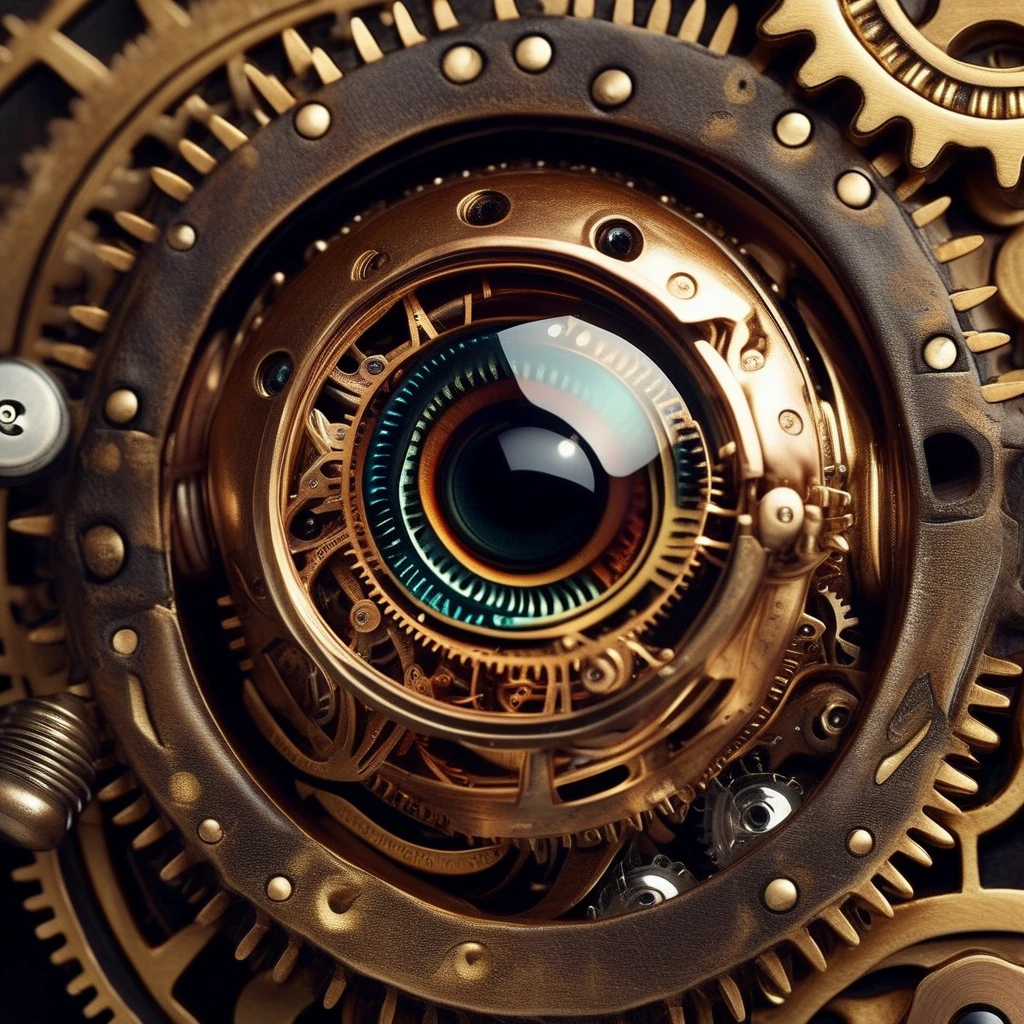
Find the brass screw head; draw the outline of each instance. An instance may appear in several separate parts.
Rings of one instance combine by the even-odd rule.
[[[594,102],[599,106],[608,108],[620,106],[629,100],[633,91],[633,82],[628,73],[620,69],[609,69],[600,73],[593,82],[591,91]]]
[[[850,171],[845,173],[837,180],[835,188],[837,196],[847,206],[853,209],[861,209],[867,207],[873,199],[874,191],[872,184],[866,175],[859,171]]]
[[[783,913],[793,909],[797,903],[799,894],[795,883],[787,878],[777,878],[770,882],[764,891],[764,901],[769,910],[778,913]]]
[[[847,844],[848,851],[854,856],[859,857],[865,856],[873,850],[874,846],[874,839],[871,833],[867,829],[861,828],[857,828],[852,831],[848,837]]]
[[[136,651],[138,644],[138,635],[133,629],[123,628],[114,633],[111,643],[115,652],[124,656],[128,656],[132,654]]]
[[[940,371],[946,370],[953,366],[957,359],[957,347],[953,339],[946,336],[936,336],[928,341],[923,348],[922,356],[926,364],[933,370]]]
[[[174,249],[178,251],[188,251],[194,246],[197,239],[196,230],[189,224],[181,222],[170,226],[167,231],[167,242]]]
[[[686,300],[694,297],[697,292],[697,284],[695,280],[691,275],[684,273],[678,273],[671,276],[668,282],[668,288],[671,294],[677,298]]]
[[[291,897],[293,890],[293,886],[289,879],[283,876],[274,876],[268,881],[266,889],[267,895],[269,899],[275,902],[283,902],[287,900]]]
[[[803,429],[803,422],[800,416],[794,410],[785,410],[779,414],[779,423],[782,430],[788,434],[793,435],[799,435]]]
[[[211,818],[207,818],[200,823],[197,830],[200,838],[203,842],[211,845],[220,842],[223,838],[223,829],[220,823],[215,819]]]
[[[109,525],[97,525],[88,529],[83,536],[82,541],[83,558],[89,571],[96,577],[105,581],[111,579],[118,574],[123,566],[126,552],[124,541],[119,532]]]
[[[778,141],[788,148],[800,148],[809,141],[812,134],[812,124],[807,115],[799,111],[789,111],[781,116],[775,123],[775,134]]]
[[[116,425],[123,425],[129,422],[136,416],[139,406],[138,398],[134,391],[124,388],[112,391],[108,396],[104,408],[106,419]]]
[[[458,45],[447,51],[443,57],[441,67],[443,73],[448,80],[457,84],[464,84],[475,80],[482,72],[484,64],[482,54],[474,47],[467,45]]]
[[[301,137],[312,140],[322,138],[329,130],[331,123],[331,116],[329,110],[321,103],[307,103],[296,112],[294,122],[296,130]]]
[[[538,35],[526,36],[518,42],[514,51],[514,58],[520,69],[532,73],[538,73],[546,69],[550,64],[553,57],[553,47],[547,39]]]

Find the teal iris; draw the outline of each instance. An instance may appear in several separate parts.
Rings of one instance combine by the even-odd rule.
[[[556,567],[589,541],[605,507],[609,477],[632,475],[659,457],[659,443],[647,414],[616,366],[608,366],[568,346],[550,344],[544,322],[465,335],[432,345],[399,383],[383,407],[368,442],[363,482],[368,527],[385,566],[404,591],[438,616],[473,627],[508,630],[531,629],[570,616],[600,598],[607,586],[588,567],[551,582],[531,584],[529,574]],[[441,461],[436,490],[451,528],[482,562],[524,579],[521,585],[491,581],[462,564],[437,535],[424,510],[418,484],[423,445],[441,415],[476,389],[506,381],[516,381],[520,397],[485,407],[459,425]],[[676,454],[677,486],[691,492],[699,477],[688,450],[679,445]]]

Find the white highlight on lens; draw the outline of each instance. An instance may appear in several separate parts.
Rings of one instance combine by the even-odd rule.
[[[558,443],[557,450],[559,455],[563,458],[571,458],[575,453],[577,446],[570,439],[565,439]]]
[[[562,332],[562,325],[558,323],[553,323],[548,326],[547,332],[550,337],[555,338],[559,336]]]

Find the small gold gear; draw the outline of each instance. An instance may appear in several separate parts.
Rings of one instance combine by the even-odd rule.
[[[864,100],[853,121],[857,133],[870,136],[898,118],[910,124],[909,163],[919,171],[930,170],[948,146],[990,151],[999,185],[1008,190],[1021,181],[1024,152],[1024,67],[983,66],[957,58],[959,41],[976,37],[998,25],[1005,40],[1007,24],[1021,25],[1021,5],[999,0],[981,0],[970,4],[957,0],[941,0],[929,21],[917,27],[896,0],[782,0],[762,23],[761,31],[767,37],[787,37],[808,32],[814,36],[815,48],[798,72],[799,84],[813,90],[841,79],[849,79],[859,87]]]

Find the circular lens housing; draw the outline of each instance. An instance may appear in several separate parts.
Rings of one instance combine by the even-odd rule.
[[[625,588],[633,598],[649,582],[638,573],[664,518],[686,510],[695,525],[710,482],[700,434],[678,389],[656,362],[626,338],[573,314],[456,332],[403,364],[373,421],[363,472],[367,527],[382,561],[404,595],[444,620],[489,631],[542,630],[601,604]],[[695,554],[696,531],[690,527],[690,554]]]

